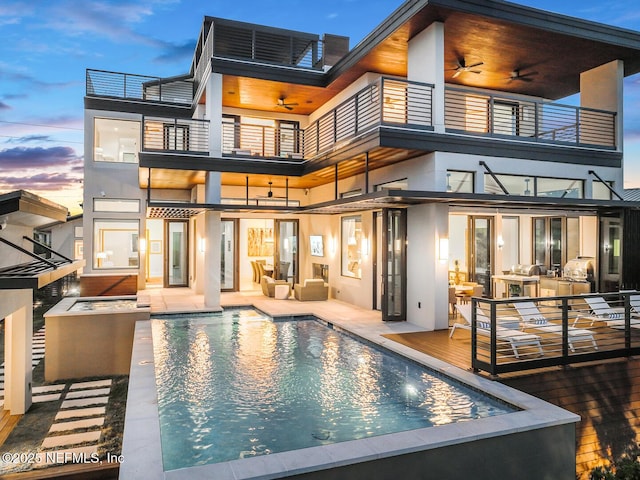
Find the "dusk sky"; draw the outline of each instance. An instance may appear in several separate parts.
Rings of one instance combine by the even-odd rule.
[[[235,1],[161,0],[98,1],[94,0],[3,0],[0,4],[0,151],[0,194],[22,188],[67,206],[73,213],[79,213],[82,200],[83,118],[83,99],[85,92],[85,70],[89,68],[157,76],[170,76],[188,73],[196,39],[205,15],[220,17],[320,34],[327,33],[350,36],[352,48],[396,8],[401,4],[401,0],[328,0],[310,3],[302,0],[239,0]],[[597,0],[528,0],[520,3],[530,6],[633,30],[640,30],[640,10],[636,0],[605,2]],[[640,187],[640,75],[625,79],[625,188]]]

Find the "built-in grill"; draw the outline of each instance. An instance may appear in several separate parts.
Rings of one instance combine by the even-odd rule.
[[[595,261],[594,257],[580,256],[568,261],[564,267],[563,272],[562,280],[566,282],[570,282],[570,294],[586,293],[595,292]]]
[[[594,258],[592,257],[581,256],[568,261],[563,270],[563,279],[578,282],[584,282],[595,283],[595,277]]]
[[[511,270],[511,275],[527,276],[527,277],[540,275],[546,273],[546,269],[543,266],[534,264],[515,264],[517,265],[512,265]]]

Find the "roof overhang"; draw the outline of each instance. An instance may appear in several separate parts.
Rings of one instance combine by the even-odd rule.
[[[6,216],[9,223],[33,228],[48,224],[53,220],[62,222],[66,221],[68,212],[66,208],[62,206],[31,193],[23,190],[20,190],[0,195],[0,217]]]
[[[188,218],[208,210],[231,213],[330,214],[329,215],[389,208],[406,208],[417,205],[438,203],[446,204],[450,207],[467,209],[534,210],[585,212],[595,213],[603,211],[627,208],[640,209],[640,202],[633,202],[614,200],[602,200],[547,197],[513,196],[482,194],[399,190],[383,190],[353,197],[340,199],[304,206],[263,206],[247,204],[243,205],[213,204],[190,204],[174,202],[164,202],[150,201],[146,214],[151,218]]]
[[[623,60],[625,77],[640,72],[640,36],[638,32],[502,1],[476,0],[410,0],[405,2],[331,68],[325,73],[275,65],[265,65],[250,61],[217,57],[212,60],[212,70],[223,74],[223,102],[225,106],[274,111],[275,98],[286,97],[289,102],[299,104],[292,113],[308,115],[367,72],[407,77],[407,54],[409,41],[436,21],[444,25],[445,82],[449,83],[527,95],[553,100],[561,99],[580,91],[580,73],[615,60]],[[470,63],[483,62],[481,75],[463,74],[453,78],[456,62],[463,60]],[[528,81],[511,81],[510,74],[516,70],[531,75]]]

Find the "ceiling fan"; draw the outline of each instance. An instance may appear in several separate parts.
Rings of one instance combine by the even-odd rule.
[[[511,72],[509,77],[507,79],[508,83],[515,81],[519,81],[530,82],[533,80],[532,77],[539,73],[535,71],[524,74],[522,74],[520,69],[516,69]]]
[[[280,97],[277,102],[276,107],[280,107],[284,108],[288,110],[293,110],[293,107],[298,105],[298,103],[289,103],[285,101],[285,97]]]
[[[470,65],[466,65],[464,58],[457,60],[456,65],[455,72],[452,78],[455,78],[461,74],[461,73],[466,72],[477,74],[483,73],[479,70],[474,70],[474,68],[481,66],[484,62],[478,62]]]

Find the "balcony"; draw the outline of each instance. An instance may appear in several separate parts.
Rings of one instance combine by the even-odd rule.
[[[384,78],[366,87],[321,117],[303,130],[289,125],[283,126],[263,125],[235,122],[223,123],[222,132],[223,155],[232,156],[253,156],[271,158],[303,159],[307,160],[332,151],[336,146],[369,132],[382,125],[427,130],[432,128],[432,110],[431,106],[433,85]]]
[[[91,97],[96,97],[129,100],[141,100],[147,102],[163,103],[177,105],[191,106],[193,99],[193,82],[180,78],[164,78],[97,70],[86,69],[86,96]]]
[[[616,114],[612,112],[551,103],[540,100],[526,100],[516,97],[498,94],[484,94],[460,88],[447,87],[445,94],[445,125],[448,132],[516,139],[540,143],[552,143],[586,147],[612,149],[616,148]]]
[[[143,116],[142,151],[199,155],[209,155],[209,121],[193,119],[153,117]]]
[[[428,136],[433,130],[433,85],[386,78],[380,80],[368,86],[316,120],[305,129],[277,127],[277,122],[265,120],[269,125],[258,125],[246,123],[224,123],[222,128],[223,156],[245,157],[243,156],[311,160],[338,151],[352,141],[383,126],[408,131],[428,141]],[[445,94],[445,132],[478,137],[491,137],[497,142],[504,140],[515,140],[540,144],[596,148],[610,151],[616,149],[616,113],[499,94],[486,94],[467,89],[447,87]],[[429,150],[429,145],[425,144],[424,151]]]

